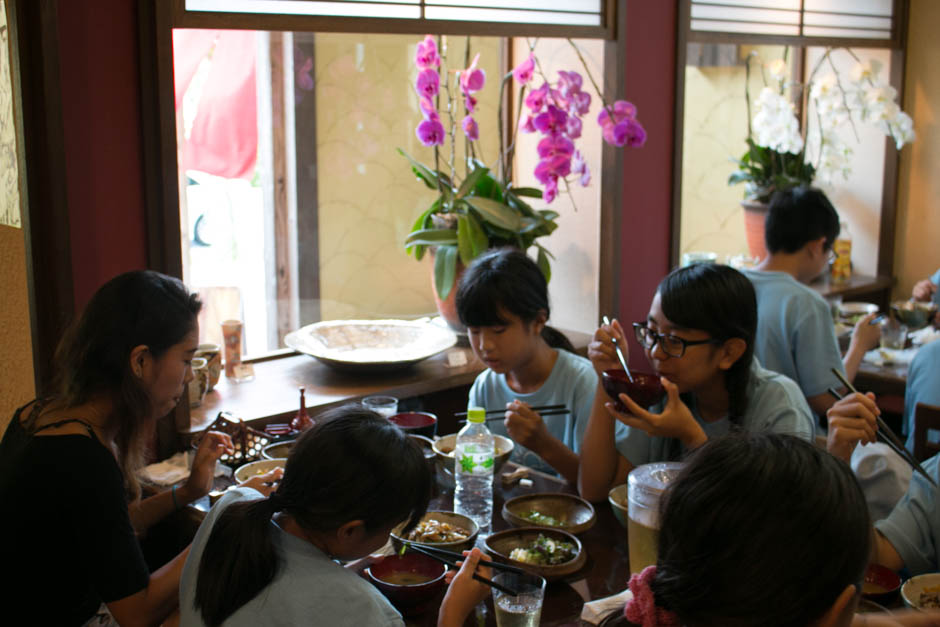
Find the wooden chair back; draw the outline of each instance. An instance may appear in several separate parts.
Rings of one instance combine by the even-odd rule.
[[[929,405],[924,403],[916,403],[914,417],[914,456],[918,461],[922,461],[940,452],[940,442],[935,438],[927,437],[932,433],[940,433],[940,406]]]

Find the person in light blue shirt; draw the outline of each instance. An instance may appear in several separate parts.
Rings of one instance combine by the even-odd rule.
[[[472,351],[488,368],[476,378],[469,395],[469,405],[493,409],[507,408],[503,422],[490,422],[489,427],[494,433],[507,435],[515,442],[512,461],[544,471],[556,472],[573,484],[577,481],[581,441],[590,413],[598,378],[588,360],[575,354],[573,347],[564,335],[546,325],[550,314],[546,280],[536,263],[517,249],[504,248],[487,252],[474,260],[462,276],[457,288],[456,305],[461,322],[467,326]],[[531,407],[562,404],[570,413],[543,416]]]
[[[400,614],[376,588],[335,561],[359,559],[382,548],[394,527],[405,521],[405,533],[421,519],[428,505],[432,479],[422,453],[399,428],[373,412],[357,406],[345,406],[324,415],[296,441],[287,460],[282,481],[267,499],[252,489],[236,488],[222,497],[200,527],[187,558],[180,581],[180,617],[183,627],[214,625],[240,626],[321,624],[339,627],[405,626]],[[475,548],[453,578],[440,609],[438,625],[461,626],[472,608],[490,593],[488,587],[471,579],[482,555]],[[490,571],[480,568],[485,577]]]
[[[829,387],[845,392],[844,387],[831,370],[838,369],[850,382],[854,379],[866,351],[875,346],[880,336],[880,327],[868,324],[876,314],[870,314],[857,323],[846,355],[841,358],[829,305],[820,295],[806,285],[827,268],[832,246],[840,230],[839,215],[821,190],[805,187],[777,191],[772,198],[766,222],[765,236],[768,255],[755,269],[745,271],[755,288],[759,316],[754,351],[763,366],[770,370],[783,374],[797,382],[813,411],[822,416],[835,401],[827,392]]]
[[[914,287],[912,291],[912,299],[922,302],[932,301],[940,306],[940,289],[937,288],[940,286],[940,268],[930,278],[918,282]],[[937,318],[934,323],[937,324]]]
[[[594,502],[605,498],[611,488],[625,481],[630,470],[641,464],[675,459],[715,437],[735,429],[784,433],[812,441],[815,430],[811,412],[797,384],[783,376],[763,370],[754,357],[754,336],[757,324],[757,307],[753,286],[739,271],[724,265],[696,264],[672,271],[659,285],[645,321],[634,324],[634,334],[666,391],[666,400],[650,408],[640,407],[625,393],[618,397],[628,411],[620,412],[603,389],[599,388],[582,444],[579,489],[583,497]],[[612,337],[626,347],[623,331],[618,321],[599,327],[589,347],[589,356],[597,373],[617,366]],[[617,422],[628,426],[624,433],[615,429]]]
[[[904,405],[904,423],[903,433],[908,436],[905,445],[908,450],[913,451],[914,441],[914,420],[915,408],[918,403],[940,406],[940,340],[936,340],[921,347],[917,352],[909,367],[906,385]]]
[[[940,565],[940,512],[938,508],[937,489],[918,473],[914,473],[906,494],[886,519],[875,523],[875,549],[873,561],[897,571],[906,568],[913,575],[937,571]],[[940,456],[934,456],[922,464],[927,473],[940,483],[938,468]]]

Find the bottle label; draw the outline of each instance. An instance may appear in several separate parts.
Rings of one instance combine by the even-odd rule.
[[[494,458],[492,450],[488,450],[473,444],[468,444],[459,448],[456,453],[457,467],[458,472],[464,474],[489,475],[493,474]]]
[[[833,245],[832,249],[836,256],[831,268],[831,272],[833,280],[848,280],[851,276],[851,240],[840,239],[836,239]]]

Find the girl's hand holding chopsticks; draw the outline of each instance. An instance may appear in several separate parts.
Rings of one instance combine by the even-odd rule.
[[[465,619],[472,612],[474,607],[488,597],[491,591],[489,586],[473,578],[474,573],[492,580],[492,570],[484,565],[489,561],[479,549],[475,548],[471,551],[463,551],[465,558],[459,571],[447,571],[445,578],[449,586],[442,603],[438,619],[438,627],[463,625]]]
[[[877,441],[877,417],[881,413],[875,402],[875,396],[870,392],[864,395],[860,393],[849,394],[836,402],[827,412],[828,425],[827,450],[832,454],[848,463],[854,450],[858,443],[868,444]]]

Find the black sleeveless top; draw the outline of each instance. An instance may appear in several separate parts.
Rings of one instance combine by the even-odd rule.
[[[89,425],[78,419],[68,419],[33,430],[28,427],[39,413],[39,402],[33,405],[24,427],[21,407],[15,414],[0,443],[0,561],[9,581],[0,588],[0,604],[6,617],[24,615],[22,624],[51,625],[80,625],[92,617],[101,603],[118,600],[140,591],[148,585],[149,573],[130,521],[123,475],[113,455],[97,438]],[[77,434],[35,437],[35,432],[70,422],[82,422],[91,437]]]

